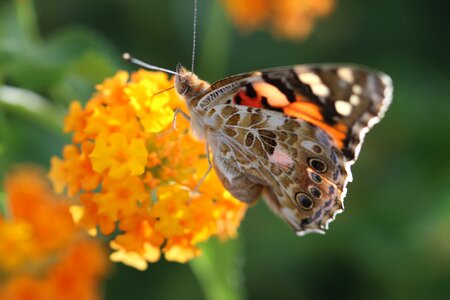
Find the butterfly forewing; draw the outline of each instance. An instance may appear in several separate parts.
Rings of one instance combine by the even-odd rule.
[[[211,86],[211,92],[200,100],[201,107],[208,108],[221,103],[228,103],[272,110],[310,122],[322,128],[334,139],[349,163],[353,163],[356,158],[367,127],[373,126],[384,114],[390,103],[392,96],[392,85],[389,76],[379,72],[356,66],[300,65],[300,66],[272,69],[241,75],[234,76],[220,81]],[[221,97],[211,97],[220,93]]]

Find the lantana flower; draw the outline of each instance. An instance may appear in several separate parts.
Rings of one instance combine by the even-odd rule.
[[[235,25],[244,31],[253,31],[265,28],[269,28],[275,36],[287,39],[297,40],[306,38],[312,30],[317,19],[326,17],[333,11],[335,2],[334,0],[221,0]]]
[[[172,126],[175,108],[187,110],[184,103],[173,90],[173,81],[164,73],[141,70],[131,74],[121,71],[98,86],[96,92],[83,108],[79,101],[74,101],[65,120],[64,131],[72,133],[72,143],[63,147],[62,158],[52,157],[49,176],[57,192],[66,191],[69,195],[78,197],[81,203],[71,208],[75,222],[92,234],[115,235],[110,244],[113,251],[110,258],[142,270],[147,268],[149,263],[157,262],[163,254],[168,261],[187,262],[202,252],[198,244],[214,236],[223,240],[235,236],[247,206],[234,198],[223,187],[215,173],[211,172],[200,186],[197,185],[208,169],[208,162],[205,152],[205,145],[193,139],[189,132],[189,122],[179,117],[176,130]]]
[[[6,178],[5,185],[5,196],[2,200],[10,213],[0,217],[0,299],[82,299],[93,300],[102,298],[100,287],[101,280],[105,277],[107,269],[107,261],[105,257],[105,251],[97,240],[91,238],[75,226],[69,211],[70,204],[68,200],[54,194],[43,172],[35,168],[18,168]]]

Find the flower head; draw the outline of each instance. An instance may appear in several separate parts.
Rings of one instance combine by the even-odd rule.
[[[42,172],[36,169],[27,167],[18,169],[7,177],[5,184],[6,199],[11,216],[7,218],[0,215],[0,275],[2,279],[0,286],[0,299],[100,299],[99,283],[106,273],[106,262],[103,249],[98,242],[88,238],[84,233],[76,228],[69,211],[70,203],[65,199],[56,196],[52,191]]]
[[[78,195],[81,203],[71,209],[75,221],[93,235],[99,229],[102,234],[108,235],[117,232],[110,245],[114,251],[109,258],[142,269],[147,268],[148,264],[159,260],[162,254],[167,260],[185,262],[199,255],[201,251],[197,244],[213,236],[225,239],[235,236],[246,209],[246,205],[233,198],[222,186],[214,172],[210,173],[197,193],[192,193],[208,168],[208,161],[205,154],[205,145],[194,140],[188,132],[189,123],[180,119],[175,130],[171,127],[175,108],[186,110],[185,105],[171,88],[174,84],[164,73],[141,70],[130,75],[121,71],[112,78],[97,86],[97,91],[82,110],[77,102],[73,103],[65,122],[65,130],[73,133],[72,144],[64,146],[62,158],[52,157],[50,176],[56,191],[61,192],[65,189],[70,195]]]
[[[231,19],[236,26],[245,31],[252,31],[266,27],[270,27],[275,36],[294,40],[302,39],[308,36],[312,30],[316,19],[328,16],[334,10],[334,0],[222,0],[223,4],[230,15]]]

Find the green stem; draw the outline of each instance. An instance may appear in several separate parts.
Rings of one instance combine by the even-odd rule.
[[[223,243],[213,239],[201,247],[203,251],[201,256],[190,262],[191,268],[198,279],[202,289],[207,299],[212,300],[240,300],[245,299],[243,286],[242,259],[240,255],[242,248],[239,240],[234,240]]]
[[[8,200],[6,194],[2,191],[0,191],[0,215],[4,220],[8,220],[11,219],[11,213],[8,203],[9,205]]]
[[[2,170],[6,166],[6,162],[4,160],[6,155],[5,154],[7,142],[10,140],[11,136],[11,132],[9,124],[6,118],[6,115],[3,109],[0,109],[0,167]]]
[[[7,119],[6,114],[2,106],[0,106],[0,184],[3,182],[5,171],[8,167],[8,160],[9,154],[8,149],[8,145],[10,145],[12,140],[12,132],[11,127]],[[0,209],[2,209],[2,215],[5,216],[8,212],[6,200],[4,197],[0,198],[1,205]],[[1,90],[1,84],[0,87]]]

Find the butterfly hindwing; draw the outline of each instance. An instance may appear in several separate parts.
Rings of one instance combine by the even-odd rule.
[[[319,127],[305,121],[266,110],[238,105],[217,105],[211,109],[205,122],[209,128],[207,139],[212,150],[215,168],[224,185],[234,196],[248,203],[255,201],[263,190],[269,205],[299,234],[311,231],[322,231],[338,212],[343,210],[343,198],[348,175],[341,152],[331,138]]]

